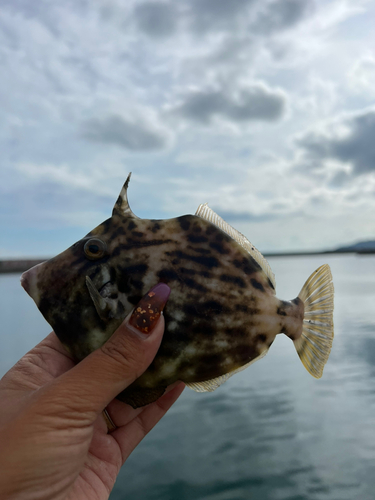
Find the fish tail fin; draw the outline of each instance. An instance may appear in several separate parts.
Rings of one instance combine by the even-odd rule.
[[[307,280],[298,297],[304,302],[304,313],[302,333],[298,339],[294,340],[294,344],[298,354],[303,364],[309,373],[316,378],[320,378],[323,373],[323,369],[328,359],[331,349],[334,335],[333,324],[334,290],[331,272],[329,265],[325,264],[317,269]]]

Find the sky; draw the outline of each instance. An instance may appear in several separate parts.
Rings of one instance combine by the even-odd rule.
[[[128,195],[132,211],[141,218],[165,219],[195,212],[199,204],[205,202],[263,252],[330,249],[375,236],[375,2],[364,0],[159,0],[65,0],[0,0],[0,258],[49,257],[61,252],[111,215],[112,207],[130,170],[132,174]]]

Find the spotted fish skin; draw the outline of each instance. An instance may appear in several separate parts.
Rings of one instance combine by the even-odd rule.
[[[285,332],[293,341],[301,336],[305,304],[298,298],[293,301],[281,301],[275,295],[274,286],[262,267],[241,245],[222,230],[207,220],[195,215],[187,215],[167,220],[149,220],[136,218],[125,203],[124,211],[119,209],[120,197],[112,216],[64,252],[39,266],[33,275],[32,284],[25,287],[61,341],[77,361],[104,344],[147,291],[158,282],[165,282],[172,290],[164,311],[166,330],[159,350],[149,369],[118,397],[135,407],[154,401],[162,394],[167,386],[178,380],[189,384],[211,380],[236,370],[262,355],[270,346],[278,333]]]

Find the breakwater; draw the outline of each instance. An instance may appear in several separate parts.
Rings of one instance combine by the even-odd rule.
[[[45,258],[40,258],[36,259],[14,259],[0,260],[0,273],[21,273],[42,262],[49,259]]]

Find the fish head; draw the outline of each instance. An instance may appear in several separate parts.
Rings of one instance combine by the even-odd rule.
[[[32,268],[24,273],[21,278],[21,285],[33,299],[46,320],[52,327],[58,337],[75,359],[80,360],[103,344],[110,337],[133,307],[128,301],[121,284],[121,277],[116,265],[118,259],[119,235],[124,233],[123,226],[130,219],[138,218],[130,211],[126,193],[130,174],[113,209],[112,216],[66,250],[53,258]]]

